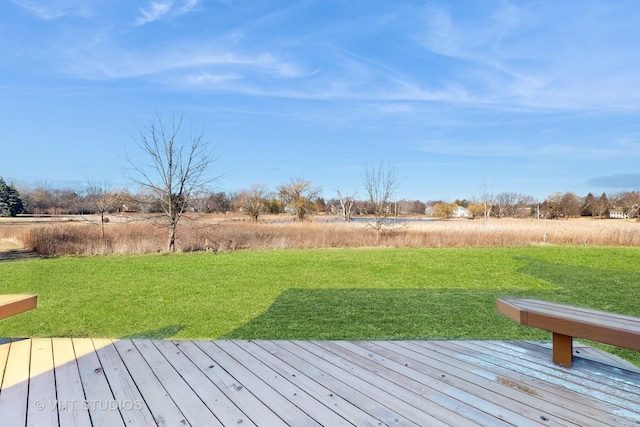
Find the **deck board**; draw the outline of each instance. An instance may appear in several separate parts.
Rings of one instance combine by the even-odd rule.
[[[27,426],[49,426],[53,427],[58,425],[58,417],[56,411],[44,411],[40,409],[41,402],[55,402],[56,396],[52,340],[40,338],[32,340],[30,364],[30,370],[29,374],[32,379],[29,383],[29,393],[27,409],[27,418],[28,422]]]
[[[44,402],[43,411],[50,411],[57,412],[59,420],[61,426],[83,426],[92,425],[87,406],[79,404],[85,400],[84,388],[80,376],[77,363],[76,356],[71,339],[61,338],[54,338],[52,342],[54,369],[54,373],[56,385],[56,402]]]
[[[584,351],[589,357],[577,356],[573,368],[568,369],[552,364],[549,347],[536,342],[467,341],[174,341],[49,338],[0,341],[0,418],[3,426],[97,426],[101,425],[158,426],[316,426],[320,425],[343,426],[455,426],[459,425],[630,426],[640,424],[640,371],[610,362],[609,358],[597,359],[598,351]]]
[[[129,426],[136,425],[154,425],[155,421],[148,407],[144,404],[144,400],[137,387],[135,382],[129,373],[127,368],[110,339],[93,339],[97,354],[109,384],[115,400],[118,404],[119,409],[125,424]]]

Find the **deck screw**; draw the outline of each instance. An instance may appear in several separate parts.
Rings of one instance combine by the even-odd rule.
[[[548,418],[544,416],[540,416],[540,418],[541,420],[547,422],[545,421],[549,421],[549,420]]]

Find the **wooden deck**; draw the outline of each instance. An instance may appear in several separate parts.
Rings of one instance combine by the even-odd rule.
[[[317,426],[381,426],[459,426],[476,425],[613,426],[638,425],[640,421],[640,371],[597,360],[598,352],[584,347],[576,347],[577,357],[571,370],[553,365],[549,346],[525,342],[472,341],[174,341],[43,338],[0,343],[0,423],[4,426],[151,426],[217,426]]]

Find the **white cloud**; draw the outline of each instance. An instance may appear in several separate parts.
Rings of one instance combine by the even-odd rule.
[[[145,8],[141,8],[139,9],[142,15],[135,21],[137,26],[143,25],[154,22],[167,16],[172,17],[179,16],[193,11],[199,4],[201,0],[184,0],[179,4],[176,5],[174,0],[166,0],[162,1],[153,1]]]
[[[626,34],[636,25],[616,8],[588,2],[580,9],[570,6],[557,7],[529,6],[523,3],[516,6],[502,1],[499,7],[485,15],[479,14],[470,20],[447,9],[430,7],[425,10],[424,21],[425,27],[415,39],[428,51],[453,59],[448,62],[451,71],[446,80],[459,83],[474,101],[479,103],[529,108],[575,109],[639,109],[640,102],[640,75],[624,71],[640,67],[640,55]]]
[[[171,9],[173,5],[173,0],[163,2],[159,1],[152,1],[150,5],[146,8],[139,8],[142,15],[136,22],[136,25],[142,25],[153,22],[159,19],[168,13]]]
[[[91,5],[84,0],[11,0],[16,4],[39,18],[46,21],[53,20],[69,15],[86,17],[91,15]]]
[[[237,74],[215,74],[207,72],[200,73],[186,76],[185,80],[188,85],[195,86],[208,86],[212,84],[217,85],[234,80],[242,79],[243,77]]]
[[[180,15],[185,14],[190,12],[197,7],[200,2],[200,0],[185,0],[183,6],[179,7],[176,13],[178,15]]]

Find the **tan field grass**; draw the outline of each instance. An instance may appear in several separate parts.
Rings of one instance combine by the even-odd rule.
[[[178,251],[223,251],[257,249],[289,249],[367,247],[481,247],[549,245],[622,246],[640,246],[640,222],[628,220],[581,218],[567,220],[503,219],[476,220],[460,219],[444,221],[414,218],[410,221],[389,227],[378,232],[361,221],[348,223],[340,222],[331,217],[319,216],[299,224],[286,215],[263,216],[257,224],[243,216],[209,215],[196,218],[186,218],[180,222],[177,238]],[[0,238],[46,256],[70,255],[134,254],[166,251],[167,247],[167,233],[161,224],[148,218],[111,216],[103,237],[95,218],[79,217],[66,217],[61,221],[50,220],[16,219],[0,221]]]

